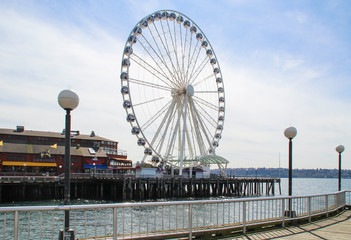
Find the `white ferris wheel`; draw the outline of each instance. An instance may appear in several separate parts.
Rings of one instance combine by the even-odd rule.
[[[188,17],[178,12],[170,10],[162,10],[151,14],[140,20],[135,26],[129,35],[123,51],[121,70],[121,91],[123,98],[123,106],[127,114],[127,120],[131,126],[131,133],[137,137],[137,144],[144,147],[144,161],[150,160],[154,163],[163,167],[167,165],[178,168],[181,175],[183,167],[199,164],[198,160],[205,156],[214,155],[222,135],[225,113],[225,96],[222,75],[218,60],[209,41],[199,27]]]

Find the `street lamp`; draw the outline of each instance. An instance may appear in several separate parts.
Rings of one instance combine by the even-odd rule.
[[[65,129],[65,149],[64,180],[65,178],[64,185],[64,205],[70,205],[70,169],[71,163],[70,165],[71,159],[70,153],[71,143],[71,117],[70,112],[78,106],[79,102],[79,98],[77,94],[70,90],[64,90],[59,93],[58,98],[58,102],[61,107],[66,110]],[[64,232],[60,232],[60,239],[74,239],[74,234],[73,230],[69,230],[69,210],[65,210],[65,221]]]
[[[289,139],[289,171],[288,190],[288,195],[291,196],[292,194],[292,139],[296,136],[297,132],[296,128],[294,127],[290,127],[286,129],[285,129],[284,133],[285,137]],[[291,199],[289,199],[289,216],[292,217],[291,206]]]
[[[341,191],[341,154],[345,149],[343,145],[340,145],[336,147],[336,150],[339,154],[339,165],[338,180],[338,191]]]

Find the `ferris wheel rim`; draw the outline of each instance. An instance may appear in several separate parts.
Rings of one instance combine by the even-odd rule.
[[[139,128],[140,132],[137,136],[139,142],[139,138],[138,136],[140,133],[145,142],[143,146],[146,149],[151,149],[153,154],[157,155],[160,159],[164,160],[164,156],[156,150],[154,146],[150,142],[149,138],[142,129],[141,125],[138,119],[138,115],[133,104],[133,98],[130,91],[126,94],[122,94],[123,102],[129,100],[131,104],[131,109],[124,108],[128,116],[131,112],[135,117],[134,122],[129,122],[133,129],[136,125]],[[203,39],[207,41],[208,45],[206,49],[211,49],[213,54],[212,58],[216,59],[216,64],[218,69],[220,78],[222,79],[222,74],[217,56],[216,55],[211,44],[206,36],[199,26],[191,19],[185,15],[177,11],[171,10],[160,10],[152,13],[141,19],[134,27],[128,36],[128,40],[131,37],[136,37],[135,32],[134,32],[136,28],[140,27],[142,23],[146,21],[149,17],[153,16],[158,13],[173,13],[183,17],[190,21],[191,25],[197,27],[198,31],[203,35]],[[217,122],[217,128],[214,133],[211,134],[211,144],[215,139],[215,134],[219,133],[221,136],[223,129],[225,114],[225,101],[220,105],[223,107],[223,111],[218,111],[218,119],[221,115],[224,118],[221,120],[221,124],[219,124],[219,119]],[[126,86],[124,83],[124,78],[123,80],[121,76],[121,83],[122,87],[127,86],[130,90],[130,86],[129,71],[131,67],[127,66],[126,71],[128,77]],[[127,59],[130,60],[131,52],[126,55],[123,51],[122,58],[122,62],[127,55]],[[132,49],[133,43],[129,44],[127,39],[124,49],[126,49],[129,45]],[[225,98],[224,89],[224,84],[222,80],[221,85],[224,91],[220,94]],[[125,68],[122,63],[121,69],[122,75]],[[212,146],[215,148],[218,146]],[[219,130],[219,125],[221,127]],[[217,143],[219,140],[217,138]]]

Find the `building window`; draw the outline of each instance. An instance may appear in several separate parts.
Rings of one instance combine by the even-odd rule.
[[[7,155],[7,160],[10,161],[26,161],[26,157],[25,156],[17,155],[9,155],[8,157]]]
[[[49,158],[44,159],[42,158],[36,158],[32,161],[35,162],[44,162],[55,163],[56,162],[55,159]]]

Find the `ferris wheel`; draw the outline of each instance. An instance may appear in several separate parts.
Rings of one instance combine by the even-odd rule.
[[[222,135],[225,113],[225,96],[222,75],[218,60],[209,41],[199,27],[189,18],[181,13],[170,10],[161,10],[153,13],[140,20],[135,26],[129,35],[123,51],[121,70],[121,91],[123,98],[123,106],[127,113],[126,120],[131,124],[131,133],[137,137],[137,144],[144,147],[144,159],[163,165],[168,164],[180,168],[180,173],[184,166],[194,165],[197,159],[210,154],[214,154]]]

